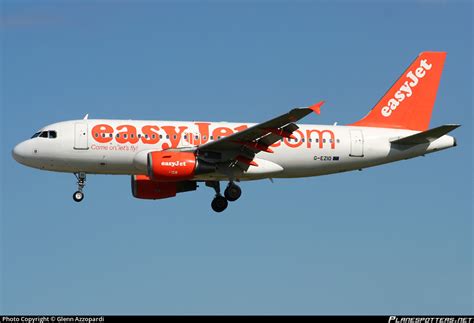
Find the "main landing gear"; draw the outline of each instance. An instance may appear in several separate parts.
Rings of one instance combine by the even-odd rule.
[[[84,172],[83,172],[74,173],[74,174],[77,180],[78,189],[73,195],[73,200],[76,202],[80,202],[83,200],[84,196],[83,189],[85,186],[86,177],[86,173]]]
[[[224,196],[221,195],[220,188],[220,181],[211,181],[206,183],[207,186],[214,188],[216,194],[214,198],[211,203],[212,209],[216,212],[221,212],[225,210],[228,206],[228,201],[233,202],[240,198],[242,192],[241,191],[240,187],[231,181],[226,188],[224,192]]]
[[[232,202],[235,201],[241,197],[242,192],[240,187],[232,182],[229,182],[228,186],[227,187],[224,192],[224,195],[227,200]]]

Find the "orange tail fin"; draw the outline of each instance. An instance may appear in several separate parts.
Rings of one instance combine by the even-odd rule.
[[[444,63],[446,56],[446,52],[422,52],[375,106],[364,118],[352,124],[354,126],[378,127],[407,129],[423,131],[428,129],[437,91],[443,68]]]

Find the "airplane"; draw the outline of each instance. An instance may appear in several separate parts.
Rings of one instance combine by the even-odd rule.
[[[89,119],[87,114],[83,119],[55,123],[38,130],[31,138],[16,145],[12,152],[13,158],[21,164],[42,170],[73,173],[77,180],[77,191],[72,195],[75,202],[83,201],[86,174],[111,174],[131,176],[132,195],[137,199],[162,199],[174,197],[179,193],[196,190],[200,182],[216,191],[210,207],[216,212],[222,212],[228,207],[228,203],[238,200],[243,192],[236,183],[253,180],[318,176],[356,170],[416,157],[456,146],[456,138],[446,135],[460,124],[448,124],[429,129],[430,120],[447,52],[422,52],[364,118],[349,125],[324,125],[296,124],[300,120],[313,112],[319,114],[323,101],[308,107],[297,108],[267,121],[260,123],[199,122]],[[222,195],[220,181],[229,182]]]

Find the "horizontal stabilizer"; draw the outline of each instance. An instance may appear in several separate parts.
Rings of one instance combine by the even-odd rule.
[[[429,143],[439,138],[460,126],[459,124],[452,124],[448,125],[444,125],[425,131],[409,136],[397,139],[391,141],[392,144],[409,145],[414,145],[426,143]]]

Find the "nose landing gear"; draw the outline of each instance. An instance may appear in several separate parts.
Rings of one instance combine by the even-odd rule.
[[[211,206],[214,211],[219,213],[225,210],[228,206],[228,201],[235,201],[241,197],[241,191],[240,187],[231,181],[228,185],[224,192],[224,196],[221,195],[220,188],[220,181],[208,181],[205,185],[214,188],[216,194],[214,198],[211,203]]]
[[[84,196],[83,189],[85,186],[86,177],[86,173],[84,172],[83,172],[74,173],[74,174],[77,180],[78,189],[73,195],[73,200],[76,202],[80,202],[83,200]]]
[[[83,200],[84,196],[83,192],[79,191],[77,191],[73,194],[73,198],[75,202],[81,202]]]

